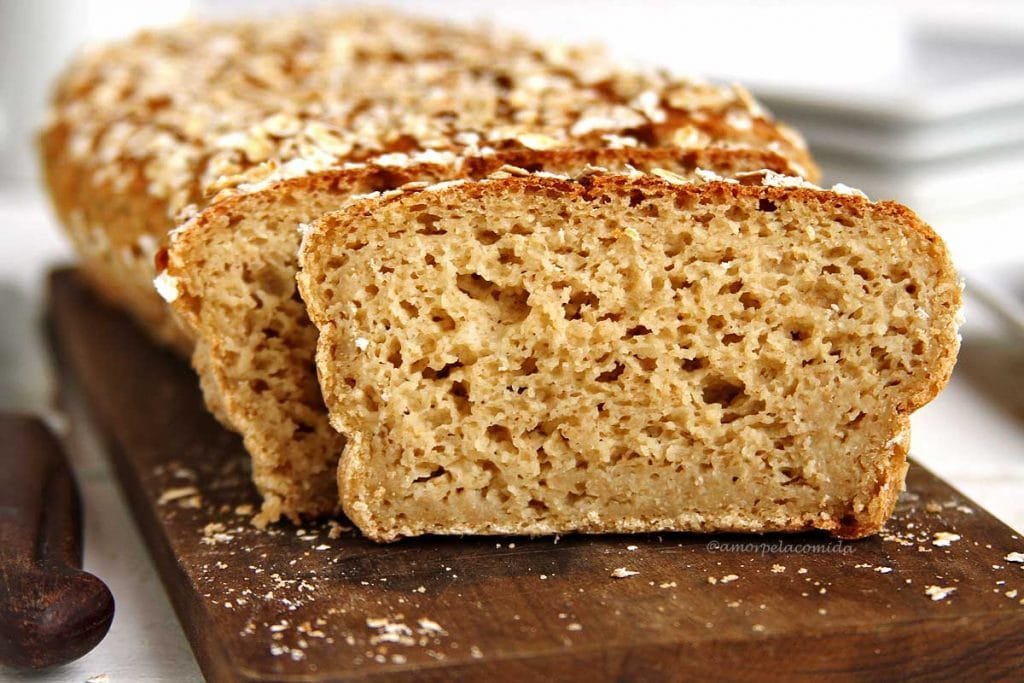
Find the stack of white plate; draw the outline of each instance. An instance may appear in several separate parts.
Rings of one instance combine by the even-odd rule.
[[[805,134],[829,179],[859,186],[875,199],[892,198],[914,207],[927,217],[945,216],[1002,202],[1024,200],[1024,34],[985,35],[956,26],[911,28],[899,60],[889,68],[855,81],[837,77],[834,84],[816,82],[812,88],[766,82],[754,88],[780,119],[790,122]]]

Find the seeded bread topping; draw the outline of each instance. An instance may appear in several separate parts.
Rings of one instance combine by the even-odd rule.
[[[510,34],[483,29],[463,29],[381,14],[343,14],[235,24],[203,24],[147,33],[85,55],[68,73],[58,89],[49,127],[67,129],[66,149],[74,161],[93,165],[97,183],[126,187],[134,178],[122,165],[138,165],[152,195],[166,201],[169,216],[177,223],[236,191],[254,191],[275,181],[333,168],[346,161],[415,150],[456,149],[469,155],[516,147],[539,150],[569,147],[581,138],[602,144],[606,134],[638,145],[637,134],[665,143],[697,148],[720,138],[742,143],[773,128],[766,113],[741,89],[655,74],[617,70],[599,51],[561,46],[536,46]],[[778,130],[765,139],[811,172],[802,141]]]

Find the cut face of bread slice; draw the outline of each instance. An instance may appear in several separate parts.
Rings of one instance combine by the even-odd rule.
[[[753,531],[823,529],[848,538],[876,533],[889,515],[904,481],[909,415],[944,387],[955,361],[960,288],[943,243],[905,207],[808,187],[803,181],[753,173],[742,182],[685,182],[668,172],[659,178],[595,174],[576,180],[529,176],[450,185],[361,201],[316,221],[301,250],[300,290],[319,333],[317,365],[332,423],[349,438],[338,469],[343,509],[367,536],[381,541],[422,534],[482,534],[689,530]]]
[[[339,504],[336,482],[337,459],[345,440],[329,425],[314,367],[316,333],[295,288],[296,254],[301,238],[297,227],[341,206],[353,195],[392,189],[413,181],[435,181],[460,177],[483,177],[509,163],[538,170],[577,174],[592,164],[613,169],[664,167],[691,179],[703,168],[713,168],[726,175],[766,167],[782,171],[790,167],[785,159],[768,151],[707,149],[699,150],[591,150],[511,153],[465,160],[451,165],[420,163],[403,166],[370,166],[286,181],[270,191],[233,197],[195,220],[176,235],[166,257],[162,282],[173,306],[199,340],[192,361],[200,375],[207,403],[223,422],[241,434],[253,459],[253,479],[264,497],[262,520],[273,520],[284,514],[293,518],[337,512]]]

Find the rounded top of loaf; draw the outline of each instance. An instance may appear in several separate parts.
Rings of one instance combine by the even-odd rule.
[[[531,43],[515,35],[479,27],[466,28],[376,11],[283,16],[261,21],[189,24],[140,34],[81,55],[59,82],[46,134],[62,139],[69,158],[94,174],[97,183],[130,184],[141,175],[150,194],[167,202],[169,217],[178,222],[234,193],[258,190],[280,179],[309,174],[380,155],[435,150],[481,155],[493,150],[599,146],[671,145],[694,148],[721,141],[770,148],[788,157],[813,175],[815,170],[800,137],[778,124],[742,89],[674,77],[661,72],[643,73],[614,69],[600,50]]]

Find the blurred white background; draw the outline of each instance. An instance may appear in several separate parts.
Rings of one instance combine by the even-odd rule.
[[[1024,3],[1017,0],[932,0],[819,2],[811,0],[625,1],[601,0],[518,0],[514,2],[395,0],[386,4],[428,15],[465,20],[486,19],[539,38],[605,43],[621,60],[742,82],[805,132],[830,181],[862,187],[875,199],[893,198],[912,206],[946,239],[968,284],[964,344],[953,382],[937,400],[914,415],[912,452],[917,458],[1019,530],[1024,529],[1024,253]],[[54,75],[80,46],[195,15],[224,16],[330,4],[322,2],[259,0],[0,0],[0,281],[12,281],[36,301],[47,265],[70,257],[37,184],[32,135],[45,110],[46,95]],[[196,667],[131,526],[102,457],[80,463],[88,517],[86,564],[113,584],[120,614],[108,639],[94,653],[46,680],[78,680],[107,671],[113,680],[199,680]]]
[[[156,4],[116,0],[3,0],[0,4],[0,184],[30,181],[36,172],[31,136],[45,109],[46,94],[55,74],[81,45],[123,35],[140,26],[164,24],[188,16],[254,15],[288,8],[333,5],[385,4],[424,14],[469,21],[486,20],[541,38],[603,43],[624,62],[662,66],[677,71],[742,82],[768,102],[781,118],[797,124],[807,135],[829,178],[862,188],[874,198],[893,198],[912,206],[945,235],[962,267],[1020,262],[1024,257],[1024,232],[1001,230],[999,211],[1024,201],[1024,5],[1020,0],[930,0],[823,2],[811,0],[730,0],[707,2],[660,0],[519,1],[514,3],[483,3],[470,0],[393,0],[379,3],[261,0],[164,0]]]

